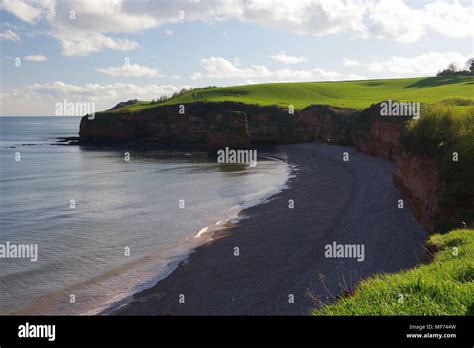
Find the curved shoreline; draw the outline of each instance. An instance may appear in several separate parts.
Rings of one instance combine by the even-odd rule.
[[[243,211],[248,218],[235,225],[216,232],[211,241],[200,246],[174,272],[151,288],[134,295],[133,301],[113,313],[123,315],[303,315],[316,306],[314,298],[320,303],[328,303],[343,290],[355,287],[360,280],[375,273],[397,271],[415,266],[424,256],[423,244],[427,236],[408,208],[399,210],[396,205],[400,195],[392,183],[393,163],[358,153],[351,147],[315,144],[299,144],[278,147],[280,151],[287,154],[288,162],[299,166],[298,174],[289,180],[287,189],[273,196],[271,200]],[[325,258],[324,247],[332,242],[365,245],[365,260]],[[346,150],[350,156],[349,162],[342,162],[342,154]],[[287,208],[289,199],[294,200],[294,209]],[[239,256],[234,256],[235,247],[239,247]],[[179,303],[180,295],[184,295],[185,303]],[[294,303],[289,303],[289,295],[294,296]]]
[[[241,202],[233,216],[226,216],[212,224],[197,229],[183,240],[175,242],[160,252],[166,251],[169,254],[167,263],[164,270],[145,282],[138,285],[136,289],[127,296],[107,303],[98,308],[93,309],[80,315],[108,315],[120,310],[125,306],[128,305],[135,295],[147,290],[151,288],[177,270],[180,264],[187,262],[189,258],[201,245],[212,242],[215,234],[221,230],[228,228],[237,224],[246,217],[243,212],[248,209],[266,203],[283,190],[287,188],[288,181],[293,175],[292,170],[292,166],[279,157],[272,153],[268,154],[266,153],[258,157],[269,161],[280,162],[285,168],[286,172],[286,176],[285,180],[281,182],[263,195],[257,199]]]

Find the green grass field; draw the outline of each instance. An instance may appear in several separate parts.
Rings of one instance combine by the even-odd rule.
[[[411,101],[429,103],[448,98],[474,99],[474,76],[461,76],[446,76],[396,79],[332,82],[277,83],[217,88],[198,89],[191,91],[160,104],[152,104],[148,102],[142,102],[119,110],[122,111],[136,111],[141,109],[158,107],[162,105],[168,105],[206,101],[211,102],[230,101],[262,105],[276,105],[286,107],[293,105],[297,110],[313,104],[325,104],[334,106],[361,109],[368,107],[372,104],[389,99],[401,101]]]
[[[333,304],[324,306],[320,309],[313,312],[314,315],[330,316],[335,315],[474,315],[474,230],[464,229],[452,231],[443,235],[437,234],[432,236],[427,243],[428,250],[437,250],[432,262],[420,265],[413,269],[393,274],[382,274],[362,281],[353,297],[344,297]]]

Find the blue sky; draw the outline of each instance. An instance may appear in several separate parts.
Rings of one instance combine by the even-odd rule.
[[[293,1],[235,0],[224,1],[202,0],[163,1],[49,0],[0,0],[1,85],[1,115],[54,115],[55,103],[65,100],[96,103],[96,110],[108,108],[123,100],[156,98],[188,86],[221,86],[269,82],[342,80],[425,76],[432,75],[454,61],[461,67],[473,53],[474,10],[470,1],[422,1],[382,0],[378,1],[306,0]]]

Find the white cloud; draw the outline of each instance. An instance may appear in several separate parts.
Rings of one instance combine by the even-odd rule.
[[[417,41],[426,34],[425,16],[423,10],[416,10],[409,7],[401,0],[380,0],[369,5],[369,29],[370,33],[379,38],[403,42],[410,42]]]
[[[154,1],[139,1],[105,0],[96,1],[86,0],[69,0],[67,1],[55,1],[55,5],[47,19],[51,23],[54,28],[78,31],[91,31],[99,33],[134,33],[153,28],[163,23],[150,12],[150,8],[155,8],[155,12],[167,7],[166,1],[162,3],[157,3]],[[74,19],[70,19],[71,11],[74,11]]]
[[[13,14],[20,19],[26,22],[35,23],[43,14],[44,9],[42,2],[37,2],[21,0],[2,0],[0,3],[0,9],[7,11]]]
[[[207,72],[207,76],[211,78],[249,78],[247,79],[262,77],[267,77],[273,75],[266,67],[262,66],[253,65],[249,68],[242,69],[237,67],[227,60],[223,58],[219,57],[209,57],[211,58],[202,59],[201,64]]]
[[[243,83],[281,82],[285,81],[318,81],[337,80],[352,79],[335,71],[330,71],[319,68],[296,70],[286,68],[273,71],[264,66],[253,65],[249,67],[240,68],[235,66],[229,61],[220,57],[211,57],[206,59],[201,59],[201,64],[206,72],[206,77],[221,79],[239,79]]]
[[[431,30],[440,34],[451,37],[462,37],[473,36],[474,20],[474,4],[472,1],[470,6],[463,7],[457,0],[452,3],[448,3],[441,1],[437,1],[433,3],[429,3],[425,5],[425,11],[426,21]]]
[[[330,80],[334,80],[342,78],[342,75],[336,72],[332,71],[327,71],[323,69],[316,68],[308,70],[300,70],[282,69],[275,71],[274,75],[278,80],[291,81],[313,81]]]
[[[166,30],[163,32],[167,35],[173,35],[174,34],[173,30]]]
[[[364,67],[375,73],[389,73],[389,76],[393,76],[393,74],[397,74],[400,76],[416,76],[431,75],[435,74],[439,71],[446,68],[449,64],[453,62],[462,67],[469,58],[469,57],[456,52],[428,52],[430,53],[420,55],[413,57],[409,57],[393,56],[387,60],[370,62],[360,62],[352,59],[344,58],[344,66],[357,66]]]
[[[345,80],[365,80],[369,79],[367,77],[355,74],[349,74],[349,76],[348,74],[346,78],[345,76]]]
[[[423,7],[418,9],[411,8],[401,0],[380,0],[380,1],[369,3],[369,26],[370,30],[376,37],[403,42],[414,42],[419,40],[431,31],[447,37],[472,37],[474,24],[474,6],[471,5],[463,6],[456,0],[449,2],[437,0],[433,2],[425,3]]]
[[[345,57],[343,60],[343,65],[347,67],[355,66],[359,66],[362,65],[359,61],[350,59]]]
[[[142,86],[120,83],[102,85],[98,84],[93,84],[77,85],[67,84],[61,81],[44,84],[36,84],[20,88],[3,90],[0,96],[2,107],[2,115],[54,115],[56,102],[61,102],[65,99],[72,102],[95,102],[97,111],[109,108],[117,104],[118,102],[136,98],[144,100],[150,100],[155,99],[162,95],[169,95],[181,89],[171,85],[157,85],[153,84]]]
[[[190,79],[193,80],[197,80],[202,78],[202,74],[198,72],[193,72],[195,73],[191,74]]]
[[[360,1],[323,0],[301,1],[295,1],[277,0],[270,3],[263,1],[259,1],[239,2],[240,5],[236,12],[238,12],[237,17],[244,21],[251,21],[264,26],[280,28],[286,30],[299,34],[306,34],[315,36],[319,36],[338,33],[348,32],[358,36],[364,35],[366,30],[363,20],[366,12],[366,5]]]
[[[91,53],[100,51],[106,49],[125,51],[132,50],[138,47],[138,44],[125,39],[114,39],[99,33],[78,31],[76,32],[56,32],[51,35],[59,40],[62,48],[62,54],[66,56],[85,56]]]
[[[137,48],[137,43],[110,37],[111,33],[136,33],[166,24],[179,22],[179,11],[184,11],[184,21],[214,22],[235,19],[245,22],[251,22],[266,27],[275,28],[299,34],[319,36],[341,33],[354,37],[374,37],[403,42],[412,42],[420,39],[431,32],[450,37],[473,37],[474,9],[469,3],[462,4],[456,0],[449,2],[439,0],[431,1],[415,7],[414,2],[398,0],[356,1],[334,0],[305,0],[298,1],[274,0],[270,3],[262,0],[245,0],[223,1],[217,0],[195,1],[163,1],[158,3],[151,0],[134,1],[112,0],[108,1],[72,0],[66,1],[44,0],[3,0],[0,6],[5,10],[30,23],[35,23],[41,19],[47,21],[51,27],[53,34],[60,42],[65,55],[85,55],[106,49],[119,50],[127,50]],[[75,20],[70,19],[70,10],[75,11]],[[75,49],[75,45],[81,46]]]
[[[111,67],[104,69],[97,69],[97,71],[104,73],[111,76],[137,77],[158,77],[162,76],[157,69],[147,67],[136,64],[125,64],[118,67]]]
[[[273,59],[280,62],[286,64],[296,64],[307,61],[307,58],[300,56],[301,57],[291,56],[286,54],[285,51],[280,51],[278,54],[269,56]]]
[[[38,54],[40,55],[28,55],[22,58],[27,61],[38,62],[43,62],[47,60],[47,59],[44,55]]]
[[[21,41],[21,39],[19,35],[12,31],[12,30],[9,29],[0,34],[0,41],[10,41],[17,42]]]

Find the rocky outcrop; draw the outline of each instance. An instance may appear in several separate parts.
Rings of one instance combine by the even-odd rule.
[[[393,180],[396,187],[402,194],[411,207],[413,213],[417,219],[427,231],[433,232],[437,224],[441,222],[443,217],[439,208],[439,200],[442,195],[442,186],[440,180],[437,162],[435,159],[427,157],[420,157],[408,154],[404,151],[397,160]]]
[[[380,109],[380,104],[375,104],[362,112],[352,125],[352,141],[357,150],[370,155],[394,161],[400,156],[402,150],[400,141],[403,130],[404,123],[411,118],[405,118],[381,116]]]
[[[225,147],[229,147],[237,149],[243,149],[251,147],[251,139],[248,124],[247,116],[244,112],[236,111],[232,111],[228,112],[225,112],[216,116],[215,121],[211,126],[208,133],[208,146],[209,150],[215,150],[224,149]]]
[[[330,142],[338,144],[347,145],[351,145],[351,129],[350,125],[352,121],[360,112],[351,109],[347,109],[332,107],[324,105],[313,105],[304,109],[295,116],[295,126],[296,132],[299,142]]]
[[[182,105],[172,105],[140,110],[139,112],[123,112],[119,110],[97,113],[93,119],[86,116],[82,118],[80,128],[80,144],[129,143],[148,141],[157,144],[181,144],[185,143],[194,144],[208,144],[210,148],[214,148],[216,144],[233,143],[244,145],[250,143],[255,145],[310,142],[317,141],[329,141],[340,144],[351,144],[351,139],[349,126],[352,119],[359,111],[325,106],[311,106],[300,112],[290,113],[285,109],[271,106],[267,107],[229,102],[220,103],[195,103]],[[244,133],[237,134],[229,129],[223,130],[231,126],[229,119],[235,118],[239,120],[240,115],[245,115],[246,129]],[[228,121],[226,115],[230,115]]]
[[[147,141],[160,144],[173,143],[192,143],[207,142],[207,135],[210,122],[204,117],[196,117],[192,112],[181,114],[175,107],[165,106],[157,113],[154,109],[141,111],[135,113],[113,112],[106,112],[97,114],[92,119],[86,116],[82,118],[80,126],[79,139],[81,144],[107,144],[130,143],[141,141]]]
[[[398,123],[394,123],[375,121],[374,122],[369,133],[357,135],[353,137],[353,143],[357,150],[370,155],[383,158],[389,160],[397,160],[401,152],[400,137],[402,129],[401,125]]]

